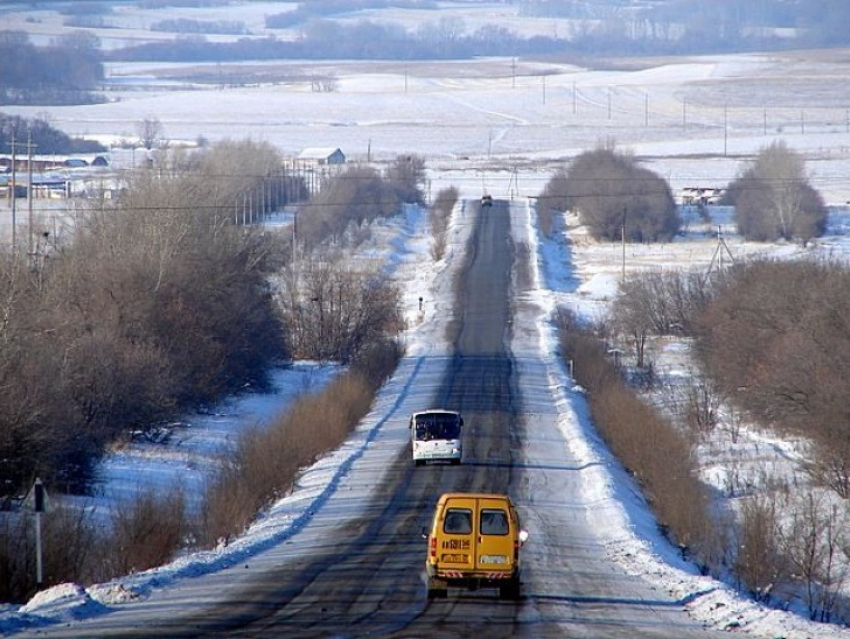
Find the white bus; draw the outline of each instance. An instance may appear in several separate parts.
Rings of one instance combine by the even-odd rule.
[[[418,466],[430,461],[447,461],[452,464],[460,464],[462,457],[462,434],[463,420],[459,412],[440,409],[434,409],[412,413],[409,424],[412,434],[412,455],[414,464]]]

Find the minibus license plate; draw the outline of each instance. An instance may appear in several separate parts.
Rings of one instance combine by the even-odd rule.
[[[468,555],[464,554],[444,554],[442,557],[442,561],[448,563],[468,563]]]

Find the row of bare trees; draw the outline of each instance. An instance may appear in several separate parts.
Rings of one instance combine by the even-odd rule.
[[[122,199],[97,204],[83,216],[71,243],[54,247],[42,260],[21,254],[4,254],[0,263],[0,295],[4,316],[0,328],[0,375],[5,393],[0,412],[0,488],[5,496],[16,496],[37,475],[55,487],[84,491],[92,465],[107,442],[132,429],[149,429],[188,406],[210,401],[247,384],[263,385],[268,364],[287,356],[283,327],[266,278],[280,264],[279,251],[269,238],[235,225],[231,214],[233,191],[219,191],[193,174],[163,178],[144,171],[130,181]],[[244,148],[243,166],[250,176],[262,174],[254,148]]]
[[[355,272],[329,260],[301,260],[282,272],[289,243],[240,224],[233,211],[246,192],[261,194],[265,180],[277,179],[281,162],[276,150],[264,144],[225,142],[195,157],[177,157],[172,166],[134,174],[118,200],[97,202],[83,217],[72,243],[53,247],[44,259],[6,253],[0,257],[0,377],[5,399],[0,408],[0,490],[6,498],[20,494],[37,475],[54,486],[84,491],[93,462],[108,441],[130,430],[152,428],[187,407],[209,402],[246,385],[262,386],[270,363],[293,356],[351,361],[371,343],[399,330],[398,292],[376,273]],[[396,196],[406,179],[407,188],[417,179],[400,170],[395,182],[358,192],[341,207],[329,207],[343,222],[333,221],[336,227],[367,220],[349,215],[392,214],[371,199],[389,191]],[[283,272],[277,295],[270,285],[270,274]],[[358,190],[362,185],[348,173],[339,181]]]
[[[325,180],[319,192],[314,195],[308,203],[300,208],[297,223],[298,241],[309,250],[328,240],[357,244],[364,239],[363,235],[368,233],[368,226],[374,220],[396,215],[404,203],[419,204],[423,203],[423,190],[426,180],[424,159],[415,155],[400,156],[382,172],[373,167],[357,165],[347,168]]]
[[[0,57],[7,61],[0,76],[0,96],[3,104],[80,104],[100,102],[104,100],[92,93],[104,79],[104,69],[100,47],[100,40],[92,33],[84,30],[70,32],[55,38],[46,46],[37,46],[31,42],[26,32],[17,30],[0,30]]]

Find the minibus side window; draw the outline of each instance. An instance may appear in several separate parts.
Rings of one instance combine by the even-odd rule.
[[[480,530],[483,535],[507,535],[509,532],[509,527],[507,515],[502,509],[482,509],[481,513]]]
[[[450,534],[471,534],[472,530],[472,512],[468,509],[448,509],[444,523],[444,532]]]

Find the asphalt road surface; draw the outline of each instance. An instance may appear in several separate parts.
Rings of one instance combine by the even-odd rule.
[[[582,492],[582,468],[572,461],[557,426],[554,401],[548,401],[544,367],[533,357],[512,357],[509,346],[521,292],[526,252],[517,250],[511,239],[509,202],[498,201],[477,215],[452,321],[455,350],[446,375],[439,385],[432,405],[462,411],[467,425],[463,466],[431,465],[415,469],[405,448],[367,502],[361,505],[362,517],[344,524],[327,541],[247,580],[237,593],[208,608],[201,606],[189,618],[176,611],[149,617],[144,624],[123,628],[120,614],[111,623],[80,624],[66,629],[68,636],[153,637],[499,637],[677,638],[715,636],[687,616],[682,604],[609,561],[585,514],[595,506]],[[518,505],[524,525],[532,535],[524,550],[523,594],[519,601],[499,601],[496,591],[449,591],[449,598],[427,602],[423,571],[425,544],[421,534],[442,491],[509,492]],[[321,526],[321,516],[312,525]]]

